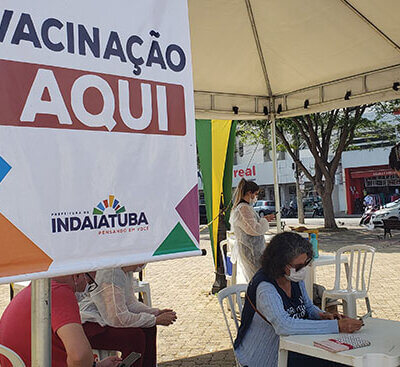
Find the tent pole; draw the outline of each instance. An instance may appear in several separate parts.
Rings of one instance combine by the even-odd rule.
[[[277,159],[276,142],[276,126],[275,115],[273,112],[271,115],[271,129],[272,151],[273,170],[274,182],[274,195],[275,207],[277,212],[276,217],[277,229],[277,233],[280,233],[282,231],[281,224],[280,200],[279,192],[278,175]]]
[[[36,280],[33,280],[31,286],[31,356],[31,367],[51,367],[51,283],[50,279],[40,279]]]

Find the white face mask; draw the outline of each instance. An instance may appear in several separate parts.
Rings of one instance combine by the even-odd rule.
[[[250,199],[250,204],[253,205],[257,202],[257,196],[255,196],[255,197]]]
[[[297,271],[294,268],[290,267],[290,275],[287,275],[285,274],[286,279],[295,282],[303,281],[305,279],[307,272],[307,267],[303,267],[303,268]]]

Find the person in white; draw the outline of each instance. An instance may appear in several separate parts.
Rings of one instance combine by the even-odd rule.
[[[265,248],[265,243],[264,234],[268,231],[269,227],[268,220],[273,219],[273,214],[260,218],[253,208],[253,204],[257,201],[259,187],[255,182],[242,179],[239,183],[234,195],[234,201],[230,219],[231,226],[236,238],[238,262],[242,264],[245,279],[248,283],[261,266],[261,256]]]
[[[114,350],[122,351],[122,359],[132,352],[142,353],[142,357],[133,366],[138,367],[154,367],[156,363],[156,325],[170,326],[176,319],[176,313],[170,309],[152,308],[138,301],[134,293],[133,271],[138,271],[141,264],[119,268],[108,269],[97,271],[95,281],[97,288],[88,293],[79,302],[81,317],[84,330],[93,349]]]

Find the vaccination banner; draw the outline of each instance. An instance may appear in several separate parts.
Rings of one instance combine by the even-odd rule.
[[[2,0],[0,9],[0,283],[55,276],[104,268],[201,254],[199,247],[199,220],[193,91],[187,2],[183,0],[122,0],[116,3],[103,0],[18,0]]]

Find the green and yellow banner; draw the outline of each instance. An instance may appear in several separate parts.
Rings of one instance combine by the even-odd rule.
[[[196,123],[197,146],[205,200],[207,216],[215,266],[217,263],[217,256],[219,215],[222,208],[226,212],[225,217],[226,223],[229,229],[229,212],[231,207],[233,159],[235,148],[236,121],[228,120],[202,120],[198,119]]]

